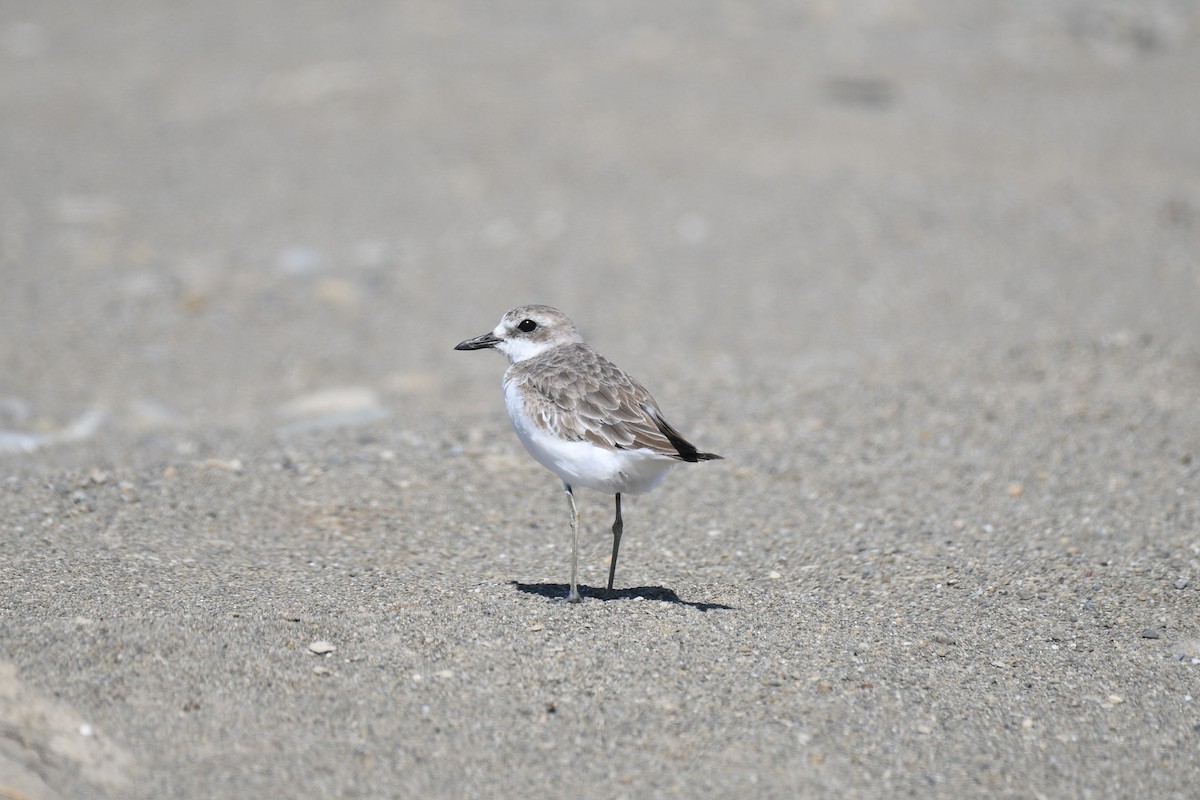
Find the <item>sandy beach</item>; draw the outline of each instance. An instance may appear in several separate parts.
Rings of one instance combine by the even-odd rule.
[[[0,13],[0,799],[293,797],[1194,798],[1200,769],[1200,8],[1193,2],[840,3],[476,4],[459,2],[14,2]],[[726,460],[677,468],[657,491],[628,501],[615,595],[606,595],[612,497],[580,490],[582,605],[568,605],[569,521],[559,481],[524,452],[503,410],[501,356],[452,350],[522,303],[548,303],[571,315],[591,344],[646,385],[681,432]]]

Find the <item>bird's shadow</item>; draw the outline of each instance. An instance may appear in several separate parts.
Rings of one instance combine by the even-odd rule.
[[[577,589],[582,597],[604,601],[638,598],[663,602],[694,608],[702,612],[713,610],[736,610],[735,607],[717,603],[692,602],[681,599],[674,590],[660,586],[648,586],[610,590],[590,587],[580,584]],[[557,600],[565,600],[569,588],[567,584],[551,583],[523,583],[516,581],[510,581],[517,590],[529,594],[533,594]]]

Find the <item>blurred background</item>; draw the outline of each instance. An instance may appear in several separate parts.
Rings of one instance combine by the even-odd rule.
[[[957,2],[899,0],[562,4],[539,2],[42,2],[9,0],[0,12],[0,447],[17,453],[74,437],[132,436],[149,446],[176,447],[171,431],[286,430],[391,417],[407,421],[502,411],[495,386],[503,364],[449,350],[457,340],[489,330],[508,307],[533,301],[556,305],[573,317],[596,346],[694,418],[687,393],[746,383],[819,387],[849,372],[862,377],[952,374],[987,354],[1030,342],[1196,341],[1200,318],[1200,6],[1189,0]]]

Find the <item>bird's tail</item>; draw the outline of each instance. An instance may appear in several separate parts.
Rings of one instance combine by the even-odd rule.
[[[691,443],[656,413],[649,413],[659,430],[668,440],[677,452],[677,458],[683,461],[693,463],[702,461],[721,460],[723,457],[714,453],[701,452]]]

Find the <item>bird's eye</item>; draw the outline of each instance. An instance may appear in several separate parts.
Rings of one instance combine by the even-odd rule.
[[[534,331],[538,326],[536,322],[530,319],[525,319],[517,326],[519,330],[526,333]]]

